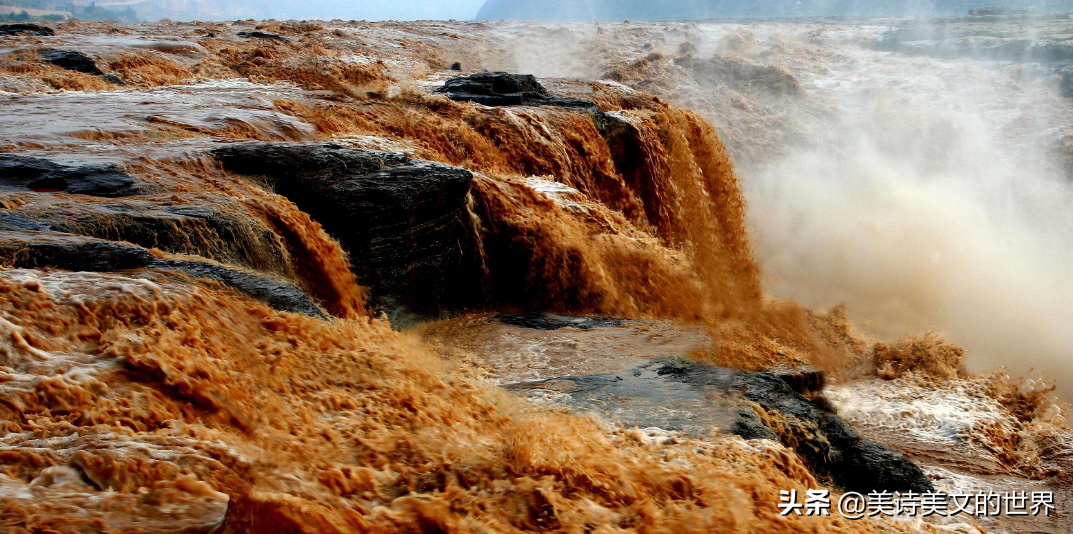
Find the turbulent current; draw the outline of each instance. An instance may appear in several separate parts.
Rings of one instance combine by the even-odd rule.
[[[0,523],[11,532],[961,532],[1069,532],[1073,443],[1061,399],[1070,386],[1071,219],[1069,65],[1033,50],[1062,45],[1073,23],[1049,18],[1019,56],[1008,51],[1025,37],[1017,24],[920,26],[900,20],[761,24],[555,24],[460,22],[64,23],[11,29],[0,43]],[[1049,518],[838,518],[779,514],[779,491],[1049,491],[1060,512]]]
[[[659,36],[642,31],[600,31],[600,26],[576,25],[547,37],[538,30],[517,27],[494,65],[555,76],[605,77],[647,90],[700,113],[717,127],[742,175],[753,239],[771,293],[820,307],[846,303],[859,323],[885,336],[936,329],[971,349],[970,363],[978,370],[1008,365],[1014,372],[1069,376],[1070,337],[1065,332],[1073,288],[1069,283],[1073,237],[1069,156],[1071,102],[1061,95],[1065,62],[1040,60],[1030,49],[1058,44],[1073,28],[1060,18],[1025,29],[1025,22],[916,24],[889,20],[844,24],[821,23],[722,25],[654,25],[666,29]],[[1024,50],[1010,50],[1032,38],[1039,40]]]

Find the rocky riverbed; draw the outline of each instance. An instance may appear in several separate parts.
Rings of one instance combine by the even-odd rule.
[[[12,531],[113,532],[589,531],[876,532],[1067,532],[1072,509],[1068,487],[1073,435],[1047,385],[967,370],[965,350],[934,334],[889,341],[852,323],[853,308],[816,309],[777,297],[761,274],[767,256],[754,254],[740,172],[754,180],[808,128],[802,118],[832,113],[833,102],[814,95],[823,66],[812,31],[882,49],[891,39],[881,23],[756,25],[749,31],[781,35],[758,45],[737,25],[697,24],[547,25],[471,22],[380,23],[248,22],[228,23],[88,24],[0,28],[0,331],[0,511]],[[778,515],[780,489],[870,492],[1025,488],[1055,492],[1059,513],[1047,518],[932,518],[924,522]],[[802,74],[762,60],[786,51],[813,59]],[[543,72],[526,69],[534,38],[548,37]],[[592,48],[588,58],[569,48],[575,40]]]

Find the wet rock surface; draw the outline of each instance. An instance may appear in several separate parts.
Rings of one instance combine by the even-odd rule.
[[[784,382],[796,392],[805,395],[822,391],[826,384],[826,376],[824,372],[809,366],[803,366],[798,368],[774,369],[767,370]]]
[[[147,248],[157,248],[169,253],[197,255],[215,260],[279,274],[287,274],[287,251],[266,222],[258,220],[240,202],[217,195],[185,191],[165,192],[163,186],[142,182],[115,165],[64,165],[45,159],[9,154],[0,155],[0,190],[24,192],[19,202],[9,204],[0,216],[0,230],[20,230],[51,231],[80,235],[114,241],[125,241]],[[97,197],[91,201],[74,195]]]
[[[19,268],[53,268],[74,271],[111,272],[138,269],[153,269],[177,272],[193,277],[214,280],[270,305],[275,309],[325,318],[325,313],[296,285],[267,275],[198,259],[158,258],[147,249],[128,243],[107,241],[83,236],[51,232],[7,231],[0,234],[0,263]]]
[[[45,159],[9,154],[0,154],[0,189],[20,189],[38,192],[58,192],[111,198],[143,194],[149,188],[137,182],[120,168],[112,165],[67,166]]]
[[[65,165],[46,159],[6,153],[0,156],[0,190],[14,191],[18,200],[6,204],[0,214],[0,258],[6,266],[105,272],[140,269],[174,272],[197,279],[211,279],[264,302],[277,309],[321,317],[326,317],[317,300],[324,296],[310,297],[298,284],[298,268],[289,249],[303,246],[295,236],[280,236],[271,217],[260,213],[257,207],[210,191],[190,191],[162,183],[152,184],[133,177],[117,165]],[[162,259],[170,254],[183,257]]]
[[[22,268],[39,268],[48,267],[76,271],[110,272],[145,267],[155,259],[148,250],[134,245],[107,241],[68,234],[37,232],[6,232],[0,235],[0,257],[5,265]]]
[[[570,327],[584,330],[596,328],[620,327],[624,324],[624,319],[599,317],[575,317],[565,316],[548,313],[532,312],[534,313],[516,314],[506,313],[498,315],[499,321],[505,324],[526,328],[541,330],[555,330]]]
[[[747,439],[776,439],[795,449],[815,473],[850,491],[932,491],[932,485],[923,471],[900,452],[861,437],[825,405],[799,393],[780,374],[738,371],[675,358],[659,358],[619,373],[566,377],[507,385],[508,389],[524,393],[538,391],[560,396],[560,402],[575,409],[599,412],[623,426],[658,427],[703,436],[713,425]]]
[[[190,198],[183,194],[181,201],[190,203],[178,204],[171,200],[133,197],[112,202],[83,203],[76,199],[59,199],[47,194],[46,198],[29,198],[22,205],[9,209],[6,220],[0,218],[0,228],[31,230],[49,230],[116,241],[125,241],[147,248],[156,248],[169,253],[196,255],[257,270],[287,274],[287,252],[265,224],[243,213],[241,207],[212,197]]]
[[[0,213],[0,231],[16,231],[20,230],[43,231],[51,230],[48,226],[32,220],[8,213]]]
[[[556,106],[572,108],[595,108],[595,104],[589,101],[559,97],[550,94],[537,80],[533,75],[501,72],[487,72],[449,79],[443,86],[434,91],[443,94],[452,100],[476,103],[489,106],[529,105],[534,106]]]
[[[7,35],[24,35],[51,36],[55,35],[55,31],[48,27],[30,23],[17,23],[13,24],[0,24],[0,36]]]
[[[590,114],[594,125],[606,143],[615,166],[621,174],[625,183],[632,184],[639,184],[643,187],[653,183],[653,178],[647,173],[650,166],[643,151],[636,148],[643,145],[643,134],[636,126],[618,115],[598,110]],[[664,218],[659,206],[655,202],[647,201],[643,206],[646,216],[652,221],[659,221]],[[641,195],[645,198],[653,198],[655,195]]]
[[[333,144],[300,145],[254,144],[222,148],[213,153],[229,171],[266,178],[273,191],[286,197],[324,226],[348,251],[353,269],[361,283],[371,285],[375,295],[395,297],[400,304],[422,309],[463,299],[473,286],[468,279],[475,270],[465,268],[471,233],[467,225],[467,201],[473,175],[464,169],[409,158],[400,154],[361,149],[344,148]]]
[[[243,31],[237,33],[237,36],[252,39],[260,39],[284,42],[288,42],[290,41],[286,38],[277,34],[259,31]]]
[[[41,58],[45,61],[58,67],[68,70],[96,76],[100,76],[110,82],[120,85],[125,83],[114,75],[104,73],[97,65],[94,59],[80,52],[65,50],[55,50],[47,49],[39,51]]]
[[[149,268],[175,270],[195,278],[204,278],[217,281],[265,303],[277,310],[298,313],[326,319],[327,315],[302,289],[291,283],[246,270],[204,261],[180,259],[156,260],[149,264]]]

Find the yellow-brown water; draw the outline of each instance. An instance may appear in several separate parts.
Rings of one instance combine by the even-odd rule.
[[[221,140],[336,141],[354,146],[396,146],[419,157],[464,167],[476,173],[470,209],[481,244],[485,305],[679,321],[698,343],[672,349],[721,365],[747,369],[810,364],[837,376],[925,374],[941,381],[965,376],[959,351],[935,340],[884,346],[854,333],[844,309],[817,311],[764,295],[745,225],[746,205],[722,140],[699,115],[614,84],[563,83],[637,129],[626,153],[616,152],[584,114],[551,108],[486,108],[429,95],[420,84],[442,79],[448,51],[435,27],[400,38],[405,25],[267,25],[295,42],[279,44],[235,40],[228,25],[168,24],[116,29],[146,41],[167,33],[184,46],[109,44],[106,24],[67,23],[59,43],[97,51],[131,87],[119,90],[98,78],[46,66],[31,51],[35,38],[13,39],[3,60],[6,109],[22,110],[3,119],[5,149],[52,157],[71,151],[126,164],[128,171],[167,190],[144,197],[182,204],[211,197],[235,200],[249,227],[272,236],[270,257],[223,250],[211,236],[191,235],[182,249],[153,250],[160,257],[192,253],[263,270],[294,280],[335,317],[331,321],[278,312],[210,282],[182,282],[147,270],[102,274],[4,268],[0,273],[0,405],[6,433],[0,441],[0,505],[4,526],[23,531],[114,532],[377,532],[400,531],[465,532],[544,530],[583,532],[911,532],[937,528],[907,523],[778,516],[778,490],[819,486],[792,450],[767,442],[730,438],[656,440],[641,432],[609,428],[587,418],[529,405],[497,389],[476,366],[497,342],[478,323],[428,327],[431,345],[416,332],[398,333],[366,310],[366,295],[336,240],[289,201],[222,170],[201,154]],[[1044,469],[1036,439],[1066,440],[1064,423],[1044,396],[1000,381],[986,395],[1022,418],[1021,426],[980,429],[1005,465]],[[4,209],[54,208],[106,202],[44,193],[3,192]],[[79,231],[100,238],[134,240],[114,227],[85,227]],[[569,187],[569,199],[540,190],[533,177]],[[595,350],[577,368],[607,369]],[[48,105],[55,122],[34,122]]]

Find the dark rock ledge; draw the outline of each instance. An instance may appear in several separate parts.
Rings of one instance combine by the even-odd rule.
[[[747,439],[771,439],[793,448],[817,476],[849,491],[865,493],[872,491],[934,491],[931,483],[922,470],[902,453],[861,437],[824,403],[795,391],[796,379],[772,373],[738,371],[675,358],[665,358],[652,361],[620,373],[567,377],[508,385],[507,389],[530,394],[541,390],[567,393],[563,404],[582,411],[595,411],[624,426],[655,427],[703,436],[708,427],[716,426]]]
[[[198,279],[211,279],[268,304],[275,309],[325,318],[326,314],[296,285],[271,276],[198,258],[180,258],[158,259],[146,249],[129,243],[108,241],[82,236],[52,232],[28,231],[0,231],[0,264],[18,268],[54,268],[72,271],[111,272],[139,269],[151,269],[183,274]]]
[[[24,190],[39,192],[58,192],[112,198],[142,194],[149,188],[133,179],[116,165],[94,165],[72,166],[59,164],[46,159],[10,154],[0,154],[0,189]]]
[[[133,178],[120,166],[108,164],[60,164],[46,159],[13,154],[0,154],[0,190],[31,192],[26,198],[27,202],[8,206],[0,212],[0,231],[23,230],[46,231],[82,235],[115,241],[125,241],[147,248],[155,248],[174,254],[202,256],[217,261],[287,276],[286,251],[268,225],[245,211],[240,202],[224,196],[179,190],[163,196],[165,186]],[[104,202],[84,196],[109,199]]]
[[[101,77],[110,82],[119,85],[126,85],[123,81],[114,75],[106,73],[100,70],[94,59],[80,52],[76,51],[46,49],[38,51],[43,60],[63,69]]]
[[[286,38],[277,34],[259,31],[242,31],[237,33],[238,36],[243,38],[268,40],[282,42],[289,42],[289,39]]]
[[[0,36],[9,35],[23,35],[46,36],[51,36],[55,35],[55,31],[49,27],[31,23],[14,23],[12,24],[0,24]]]
[[[536,79],[533,75],[501,72],[487,72],[452,78],[434,92],[446,95],[451,100],[476,103],[489,106],[500,106],[521,105],[595,109],[595,104],[590,101],[560,97],[550,94]]]
[[[473,232],[467,206],[473,175],[465,169],[409,158],[400,154],[343,147],[330,143],[309,145],[256,143],[216,149],[214,154],[227,170],[253,177],[288,199],[322,225],[329,234],[338,239],[349,255],[352,268],[361,283],[371,287],[374,300],[391,299],[406,307],[422,310],[457,304],[473,297],[478,258],[473,256]]]
[[[502,313],[498,315],[499,321],[505,324],[525,328],[544,330],[557,330],[563,328],[574,328],[585,330],[596,328],[612,328],[622,326],[626,321],[618,318],[600,317],[573,317],[541,312],[532,312],[530,313]]]

